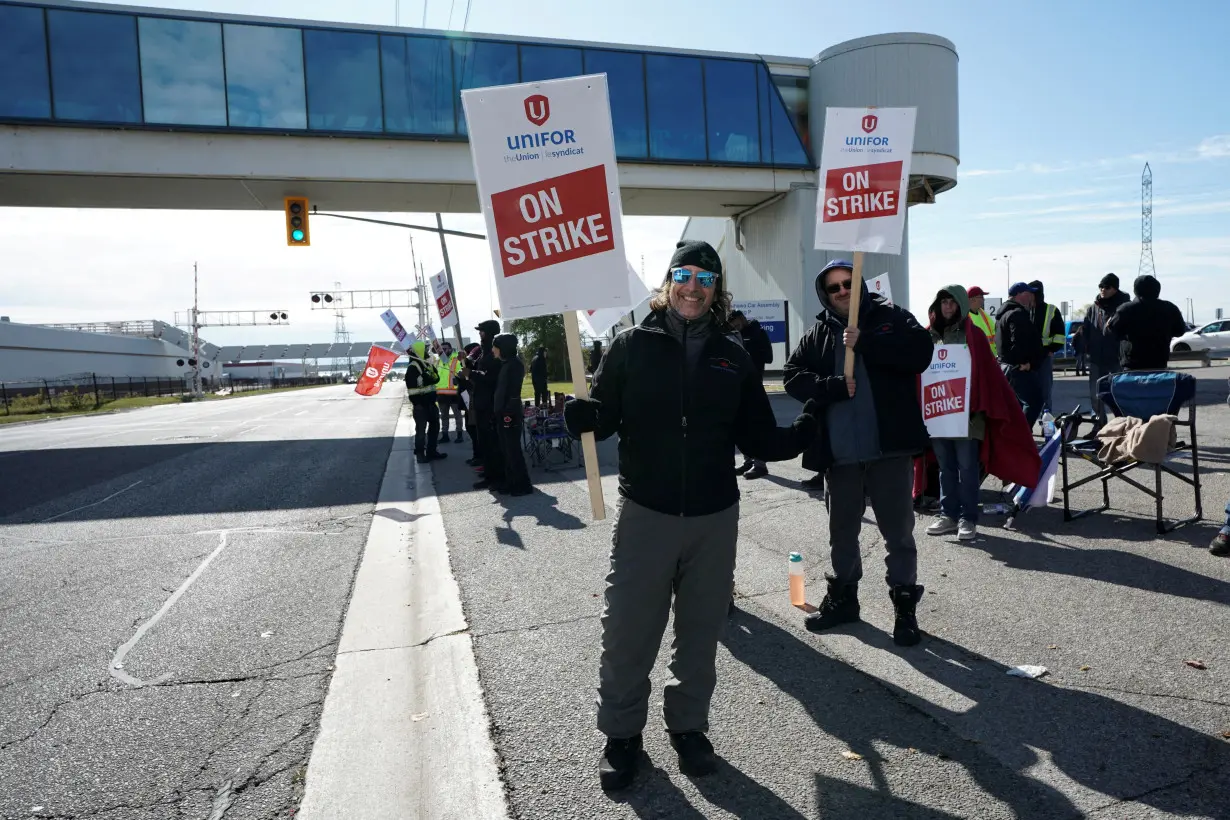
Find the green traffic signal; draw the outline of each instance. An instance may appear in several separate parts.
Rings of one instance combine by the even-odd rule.
[[[297,229],[292,231],[291,235],[294,241],[303,241],[304,237],[304,231]]]

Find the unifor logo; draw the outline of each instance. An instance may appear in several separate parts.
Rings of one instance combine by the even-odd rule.
[[[869,134],[875,131],[878,124],[878,116],[869,114],[864,116],[862,119],[862,128],[864,132]]]
[[[533,124],[537,126],[543,126],[549,118],[550,114],[550,107],[548,98],[543,95],[539,94],[528,97],[524,100],[524,106],[527,119]]]
[[[365,375],[369,378],[377,378],[379,375],[379,371],[374,367],[369,367],[365,369]]]
[[[940,349],[938,352],[938,357],[941,361],[946,360],[949,352],[945,349]]]

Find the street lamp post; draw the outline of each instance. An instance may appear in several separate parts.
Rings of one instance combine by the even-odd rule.
[[[1004,261],[1006,265],[1007,283],[1007,287],[1011,289],[1012,282],[1010,270],[1010,264],[1011,256],[1005,254],[1004,256],[996,257],[991,261]]]

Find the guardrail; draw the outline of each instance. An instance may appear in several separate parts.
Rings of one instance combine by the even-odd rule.
[[[133,397],[185,397],[192,393],[189,379],[158,377],[114,377],[88,373],[54,378],[0,382],[0,405],[5,415],[40,414],[97,409],[110,402]],[[283,388],[335,384],[342,382],[339,375],[245,381],[225,377],[213,383],[205,392],[227,389],[233,394]]]

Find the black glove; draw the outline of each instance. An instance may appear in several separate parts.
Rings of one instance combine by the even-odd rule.
[[[598,428],[598,416],[601,402],[593,399],[584,399],[574,398],[565,403],[564,410],[564,417],[566,426],[570,434],[577,437],[586,432],[595,432]]]
[[[801,413],[794,421],[791,426],[795,445],[801,450],[807,449],[815,439],[819,429],[818,415],[819,411],[819,403],[814,399],[810,399],[804,405]]]

